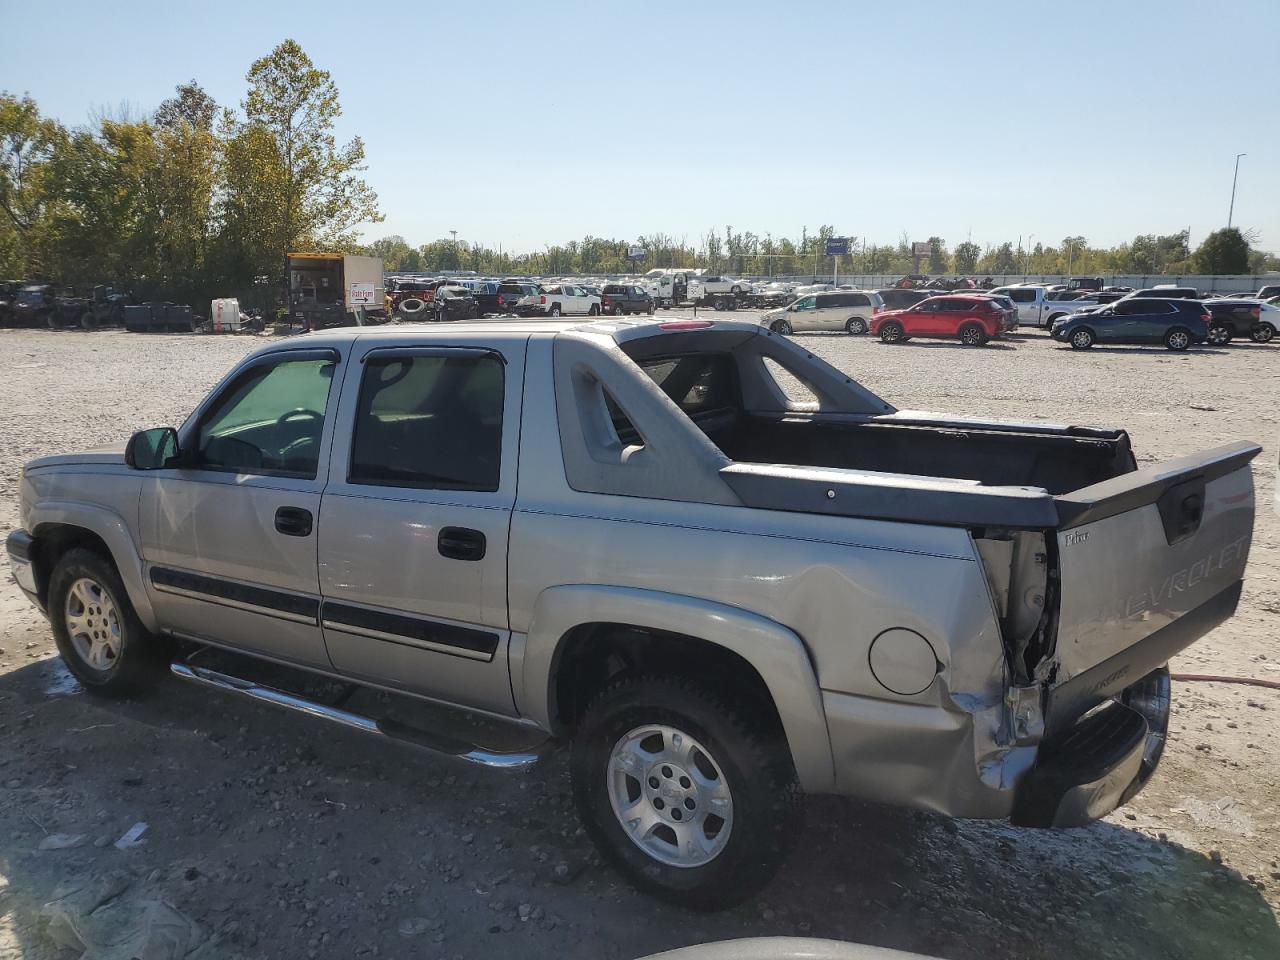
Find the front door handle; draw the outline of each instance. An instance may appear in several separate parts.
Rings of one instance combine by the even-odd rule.
[[[462,561],[480,561],[486,554],[486,536],[481,532],[473,529],[458,527],[445,527],[440,530],[438,537],[438,550],[441,556]]]
[[[279,533],[287,536],[306,537],[311,534],[313,527],[313,517],[311,512],[303,508],[288,506],[282,506],[277,509],[274,519],[275,530]]]

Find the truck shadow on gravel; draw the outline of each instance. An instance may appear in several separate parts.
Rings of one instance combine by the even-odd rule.
[[[804,935],[883,945],[958,960],[1120,957],[1261,959],[1280,955],[1280,927],[1258,890],[1233,870],[1200,854],[1108,822],[1061,832],[1023,830],[997,823],[963,822],[833,798],[813,798],[793,853],[776,881],[743,906],[713,916],[685,911],[639,895],[602,864],[577,824],[563,752],[523,775],[483,770],[283,711],[168,681],[147,699],[109,703],[81,693],[55,659],[0,676],[0,923],[7,923],[25,957],[55,957],[37,914],[58,884],[110,876],[117,905],[160,897],[199,924],[208,943],[200,957],[344,957],[492,956],[632,958],[687,944],[745,936]],[[141,845],[117,850],[113,842],[138,821],[148,824]],[[58,834],[84,838],[67,849],[39,849],[43,839]]]

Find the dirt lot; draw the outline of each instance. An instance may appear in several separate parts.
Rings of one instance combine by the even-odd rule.
[[[78,908],[106,899],[98,920],[160,898],[200,924],[200,957],[637,957],[677,945],[742,936],[801,934],[894,946],[950,958],[1273,958],[1280,955],[1280,691],[1207,682],[1176,684],[1172,740],[1157,778],[1128,808],[1088,828],[1049,833],[933,817],[830,799],[811,802],[807,829],[784,872],[754,903],[716,916],[689,914],[637,896],[598,861],[577,824],[560,758],[522,776],[479,770],[170,682],[144,702],[102,703],[77,691],[57,661],[47,625],[5,574],[0,583],[0,957],[63,957],[39,914],[44,903],[70,890]],[[1141,459],[1165,458],[1237,438],[1257,439],[1267,448],[1255,464],[1259,520],[1239,615],[1175,661],[1173,670],[1280,680],[1280,522],[1275,506],[1280,348],[1238,345],[1184,355],[1128,347],[1073,353],[1035,333],[983,349],[917,341],[894,347],[844,336],[800,335],[803,342],[900,406],[1011,418],[1125,425]],[[256,344],[252,339],[3,331],[0,335],[0,536],[15,523],[19,467],[31,456],[112,442],[136,428],[177,422],[231,363]],[[140,844],[119,849],[114,842],[139,821],[148,825]]]

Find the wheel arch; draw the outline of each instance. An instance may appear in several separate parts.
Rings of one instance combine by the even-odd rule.
[[[158,625],[144,584],[141,557],[123,517],[113,511],[98,505],[73,501],[49,501],[37,505],[30,513],[28,521],[35,557],[33,565],[40,601],[47,605],[47,594],[50,575],[59,558],[68,550],[79,546],[103,551],[115,565],[138,617],[147,629],[154,632]]]
[[[651,642],[667,650],[671,644],[692,644],[681,651],[695,675],[711,663],[735,691],[755,697],[765,695],[778,720],[802,787],[809,793],[834,789],[834,768],[823,703],[813,663],[801,638],[787,627],[741,609],[686,596],[639,589],[590,585],[568,585],[549,588],[537,598],[520,662],[512,664],[512,685],[518,711],[552,733],[563,734],[571,725],[573,710],[580,709],[593,687],[578,688],[573,681],[584,676],[589,681],[616,676],[607,659],[624,656],[627,646]]]

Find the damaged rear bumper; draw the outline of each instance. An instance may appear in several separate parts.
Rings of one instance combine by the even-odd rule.
[[[1134,796],[1153,774],[1165,746],[1170,708],[1170,681],[1167,667],[1161,667],[1124,691],[1119,699],[1093,711],[1076,723],[1041,743],[1035,766],[1021,779],[1016,790],[1011,820],[1017,825],[1037,827],[1079,827],[1111,812]]]

